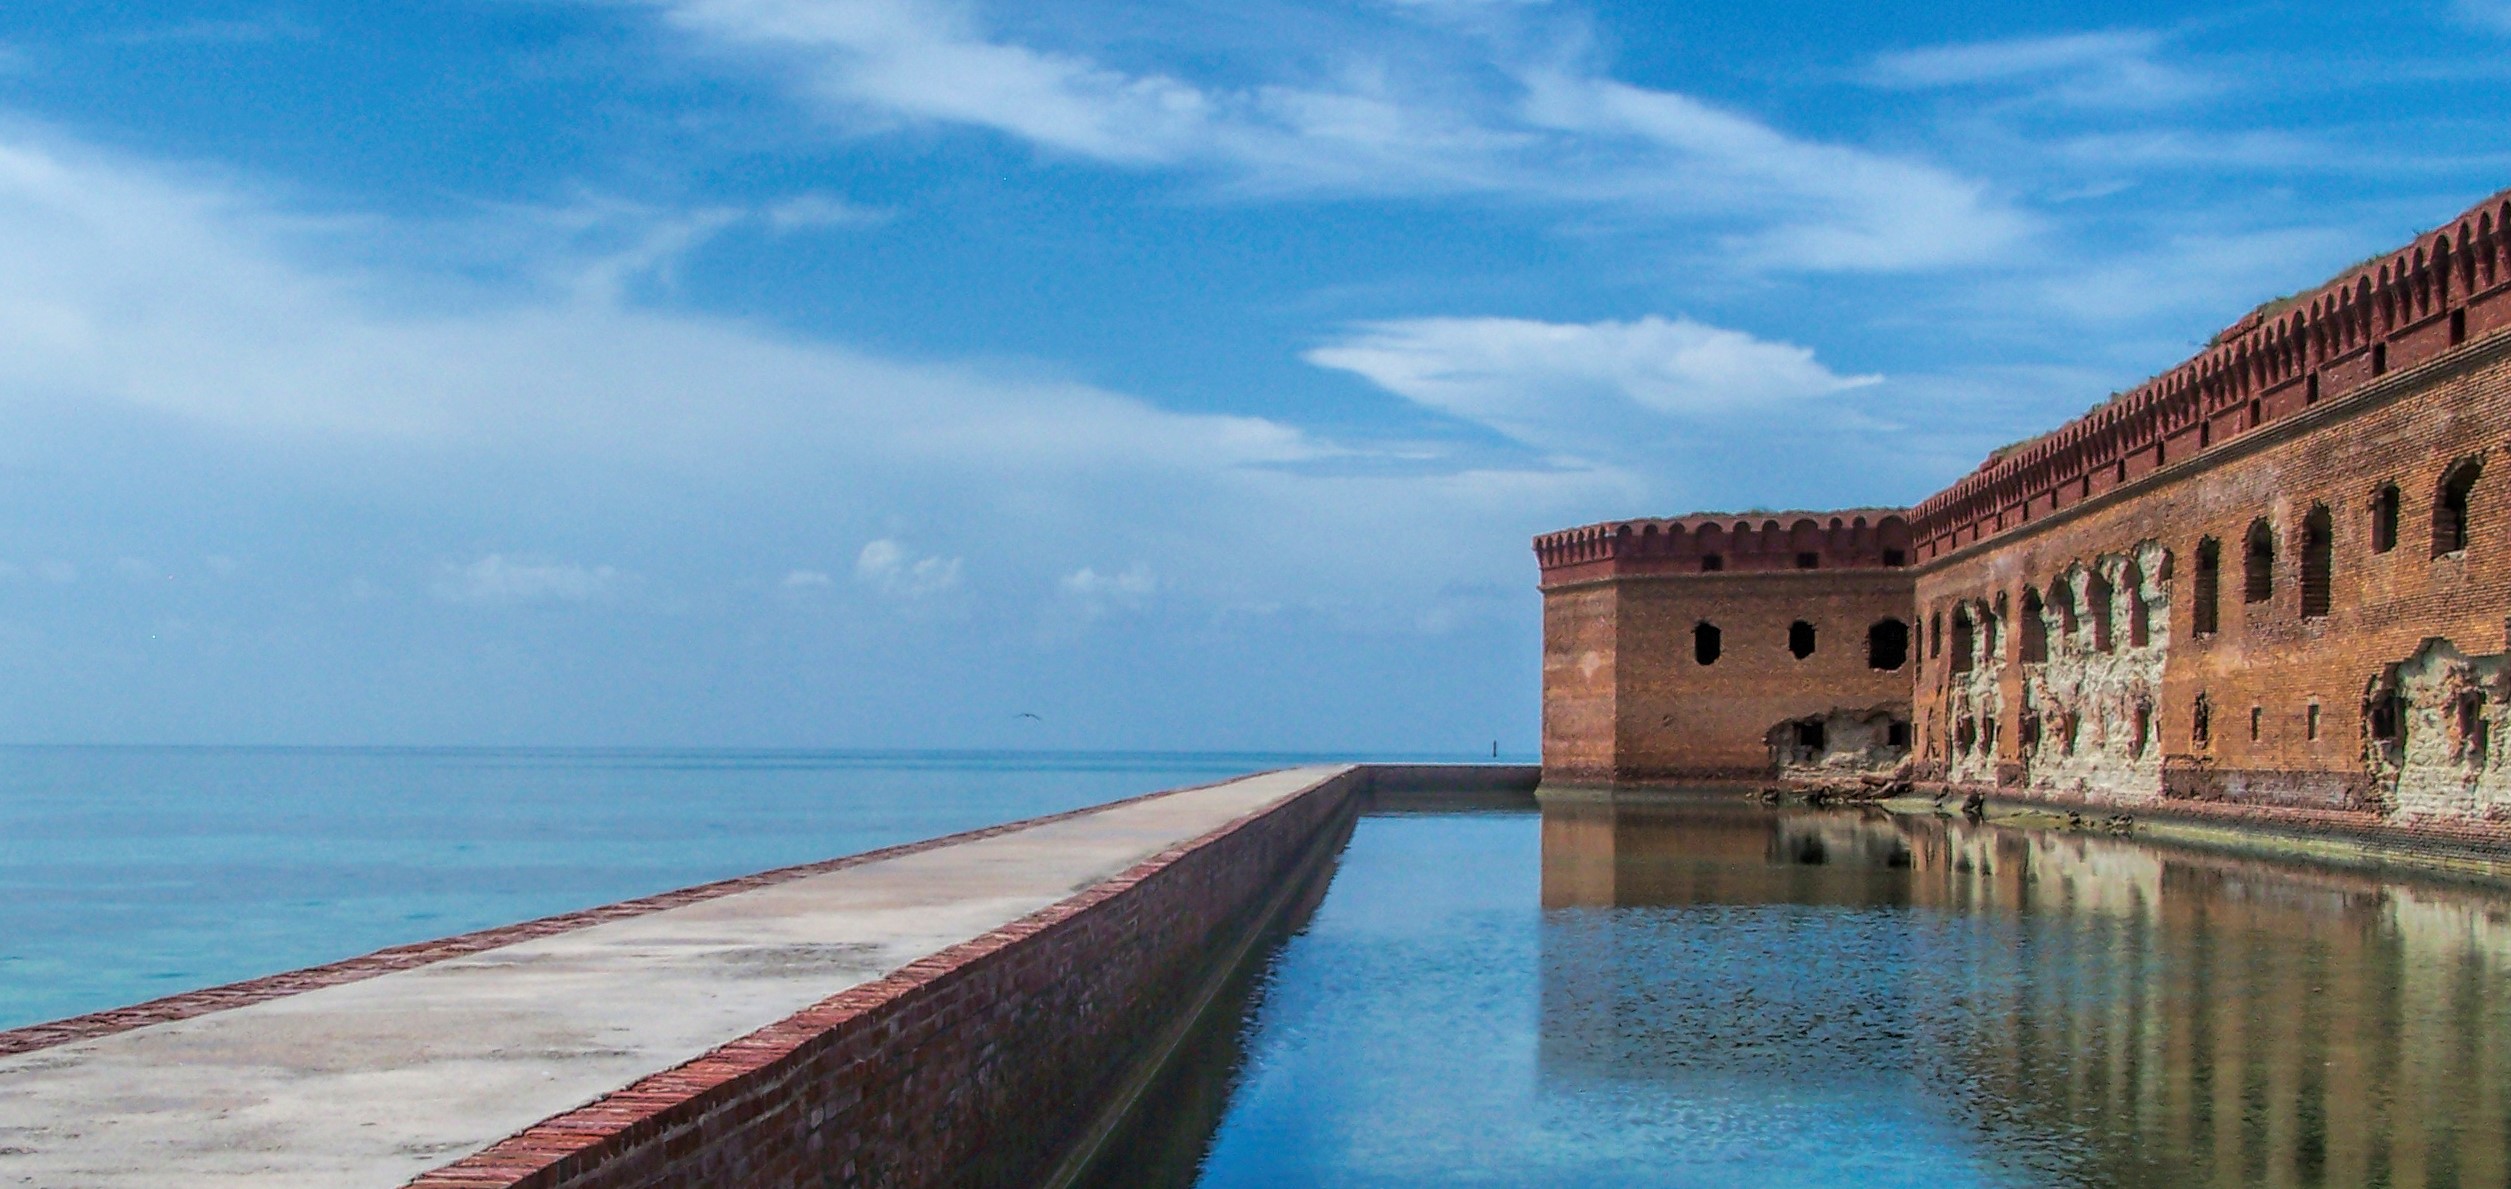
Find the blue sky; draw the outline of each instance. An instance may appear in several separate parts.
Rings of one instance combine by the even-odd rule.
[[[1595,519],[1696,509],[1901,503],[2175,361],[2258,301],[2307,286],[2510,183],[2511,6],[2492,0],[2386,6],[1715,5],[1447,0],[1017,5],[945,0],[452,0],[424,5],[47,3],[0,9],[0,735],[16,741],[1462,749],[1534,745],[1539,628],[1529,534]]]

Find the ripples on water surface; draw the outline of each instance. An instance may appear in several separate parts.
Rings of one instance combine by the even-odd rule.
[[[0,748],[0,1029],[465,931],[1286,764],[1301,757],[1233,754],[60,748]]]
[[[2504,1185],[2511,1132],[2511,904],[2497,892],[2237,859],[2095,835],[1842,811],[1784,811],[1704,800],[1651,806],[1553,803],[1544,813],[1382,814],[1362,818],[1323,904],[1255,981],[1244,1027],[1212,1029],[1154,1096],[1162,1122],[1121,1142],[1111,1184],[1235,1186],[1575,1186]]]

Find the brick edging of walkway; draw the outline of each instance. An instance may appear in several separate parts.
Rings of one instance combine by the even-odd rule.
[[[830,1043],[867,1017],[928,993],[955,974],[1116,899],[1190,855],[1289,808],[1340,781],[1366,780],[1366,766],[1352,765],[1326,775],[1279,800],[1249,812],[1195,838],[1174,845],[1074,895],[986,933],[917,960],[884,977],[850,988],[679,1066],[653,1074],[578,1108],[553,1116],[473,1154],[409,1181],[404,1189],[542,1189],[567,1183],[599,1167],[606,1159],[660,1137],[684,1112],[708,1110],[718,1097],[741,1094],[746,1080]]]

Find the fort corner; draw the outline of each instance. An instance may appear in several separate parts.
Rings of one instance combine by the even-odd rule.
[[[1538,537],[1544,605],[1543,763],[1547,780],[1586,783],[1757,779],[1788,772],[1891,771],[1910,751],[1909,609],[1913,595],[1910,524],[1897,509],[1719,515],[1605,523]]]

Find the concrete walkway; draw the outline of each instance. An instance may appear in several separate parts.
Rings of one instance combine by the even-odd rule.
[[[393,1186],[657,1071],[678,1065],[826,998],[1051,905],[1164,850],[1283,800],[1337,771],[1300,768],[1137,801],[1039,826],[850,867],[283,998],[0,1059],[0,1186]]]

